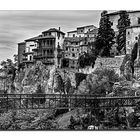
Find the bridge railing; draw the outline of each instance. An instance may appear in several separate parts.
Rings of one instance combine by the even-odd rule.
[[[124,107],[133,107],[140,103],[140,97],[133,96],[119,97],[96,97],[92,95],[76,95],[48,94],[0,94],[0,110],[12,110],[31,109],[66,109],[83,108],[92,109],[105,108]]]

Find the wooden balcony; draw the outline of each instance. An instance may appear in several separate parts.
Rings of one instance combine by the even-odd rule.
[[[48,54],[44,55],[34,55],[34,59],[38,59],[49,58],[54,58],[55,57],[54,54]]]
[[[54,60],[53,59],[51,60],[43,60],[41,61],[45,64],[54,64]]]

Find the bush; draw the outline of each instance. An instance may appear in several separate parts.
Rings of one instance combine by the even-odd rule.
[[[0,130],[45,130],[56,129],[58,128],[57,124],[58,123],[53,120],[55,112],[54,110],[21,110],[19,111],[9,111],[0,115]]]
[[[93,72],[93,73],[88,75],[85,80],[83,80],[80,84],[78,88],[78,93],[81,94],[89,94],[99,96],[105,96],[106,94],[106,92],[112,92],[113,88],[113,84],[118,81],[119,81],[119,77],[118,74],[116,74],[114,70],[110,69],[106,69],[106,68],[104,69],[98,69]]]

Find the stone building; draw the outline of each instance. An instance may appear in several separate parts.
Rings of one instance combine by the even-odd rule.
[[[140,34],[140,11],[127,11],[127,12],[129,15],[130,20],[131,24],[130,22],[130,27],[127,27],[126,32],[126,54],[131,54],[131,52],[135,43],[136,43],[138,39],[138,35]],[[118,29],[117,30],[118,20],[120,18],[119,13],[120,15],[120,11],[115,12],[106,14],[109,16],[110,20],[113,24],[112,28],[113,28],[116,33],[117,33]]]
[[[76,30],[68,32],[67,31],[67,36],[64,41],[64,60],[65,62],[63,63],[67,63],[66,66],[67,67],[76,69],[77,67],[78,69],[78,62],[79,56],[86,52],[86,53],[90,51],[91,50],[91,46],[90,43],[95,41],[95,37],[96,37],[98,32],[98,28],[93,25],[86,25],[88,26],[77,27]]]
[[[33,49],[37,48],[37,43],[35,39],[38,37],[33,37],[35,38],[32,38],[25,40],[25,52],[23,54],[24,58],[23,59],[23,64],[24,62],[25,66],[29,67],[32,66],[33,62],[34,64],[33,56],[33,52],[34,54]]]
[[[18,43],[18,67],[21,63],[22,64],[24,56],[23,55],[24,51],[25,53],[25,42],[20,42],[22,43]]]
[[[131,22],[130,26],[135,26],[140,24],[140,11],[136,10],[138,11],[127,11],[129,15],[130,21]],[[116,12],[109,13],[106,15],[108,15],[110,20],[113,24],[112,27],[114,30],[115,31],[119,30],[117,29],[118,21],[119,17],[120,19],[119,13],[120,15],[120,11],[118,11]]]
[[[92,25],[86,25],[88,26],[77,27],[77,29],[76,30],[67,32],[67,37],[90,37],[88,36],[92,37],[95,37],[95,34],[97,34],[98,28],[96,26]]]
[[[109,68],[114,69],[117,74],[120,75],[123,73],[122,68],[125,62],[125,55],[121,55],[123,56],[117,56],[113,58],[109,57],[111,58],[100,57],[96,59],[94,69],[101,68]]]
[[[131,54],[133,48],[135,43],[138,42],[140,31],[140,25],[135,25],[137,26],[131,26],[126,29],[126,54]]]
[[[42,32],[43,33],[33,40],[37,41],[37,48],[32,50],[34,51],[34,54],[33,59],[36,61],[42,61],[44,64],[49,65],[55,65],[56,67],[60,67],[61,65],[61,60],[63,53],[63,45],[65,33],[60,30],[60,28],[58,29],[54,28],[50,28],[49,30]]]
[[[72,68],[78,68],[78,62],[79,56],[86,52],[87,53],[89,52],[91,48],[90,47],[88,44],[87,38],[85,37],[66,37],[64,41],[64,59],[67,59],[67,63],[68,63],[67,67]]]

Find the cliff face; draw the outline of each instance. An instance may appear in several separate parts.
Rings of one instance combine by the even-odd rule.
[[[26,68],[24,72],[19,72],[21,73],[17,74],[16,79],[14,85],[15,85],[16,93],[26,94],[41,93],[49,94],[53,93],[62,92],[60,93],[64,92],[64,90],[65,82],[69,81],[66,79],[70,79],[71,85],[73,86],[77,85],[75,83],[75,73],[73,72],[67,71],[69,70],[65,71],[62,69],[58,69],[54,67],[56,66],[48,66],[44,65],[40,62],[39,62],[31,68],[30,69]]]

